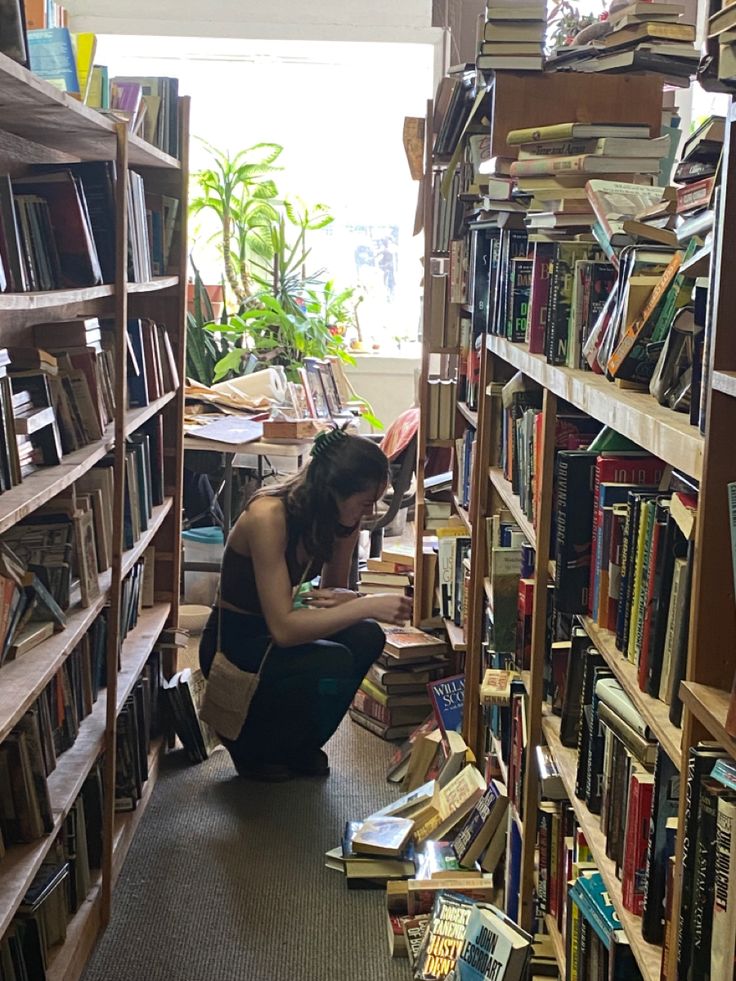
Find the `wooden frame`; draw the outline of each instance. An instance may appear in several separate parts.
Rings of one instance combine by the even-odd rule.
[[[116,718],[137,680],[162,629],[178,622],[180,566],[184,395],[182,385],[143,408],[121,411],[100,440],[62,458],[60,465],[40,469],[0,497],[0,534],[70,486],[111,450],[115,451],[115,487],[111,568],[98,578],[97,593],[87,608],[73,601],[65,627],[21,658],[0,668],[0,740],[4,739],[50,681],[107,603],[109,607],[109,645],[107,653],[107,686],[82,724],[75,744],[61,756],[48,781],[55,821],[54,833],[25,846],[11,846],[0,863],[0,936],[5,932],[25,892],[97,758],[104,752],[105,808],[103,832],[103,866],[87,898],[69,923],[66,943],[52,949],[47,978],[72,981],[81,975],[101,930],[109,919],[113,885],[155,782],[163,742],[159,738],[151,749],[148,781],[137,809],[127,815],[114,812]],[[122,407],[126,402],[125,347],[127,317],[148,317],[166,324],[180,379],[184,378],[187,249],[186,244],[189,120],[189,99],[179,100],[182,160],[175,160],[105,117],[55,89],[0,54],[0,164],[3,173],[22,174],[30,163],[61,163],[79,160],[114,160],[117,166],[116,209],[117,261],[115,283],[95,287],[39,293],[0,294],[0,344],[28,344],[29,329],[34,323],[84,315],[108,317],[116,323],[116,404]],[[143,173],[147,187],[180,198],[176,235],[170,258],[173,273],[146,283],[128,283],[126,238],[128,165]],[[124,440],[142,424],[160,413],[164,429],[164,503],[155,508],[147,530],[130,550],[122,549]],[[145,609],[121,645],[117,642],[122,582],[150,544],[156,544],[154,606]],[[171,675],[176,665],[169,659],[164,671]]]
[[[525,822],[511,814],[522,834],[519,920],[526,929],[532,926],[538,787],[534,748],[545,740],[556,759],[572,805],[646,981],[659,981],[662,948],[643,941],[640,919],[624,910],[620,883],[606,854],[598,820],[575,795],[576,753],[560,744],[558,719],[543,710],[543,676],[545,657],[554,461],[554,438],[558,400],[563,400],[614,429],[700,484],[696,530],[688,661],[681,693],[684,709],[682,730],[670,724],[668,706],[640,690],[635,666],[616,650],[613,636],[586,616],[581,621],[588,635],[681,775],[674,908],[678,910],[689,749],[700,739],[714,739],[736,758],[736,735],[728,732],[727,717],[736,669],[736,607],[731,560],[726,484],[736,480],[736,458],[731,450],[736,419],[736,334],[729,328],[736,302],[736,278],[728,274],[736,233],[736,108],[731,106],[722,167],[723,174],[718,231],[710,271],[714,317],[710,342],[710,386],[705,437],[684,416],[662,407],[647,394],[620,387],[595,374],[547,364],[544,356],[531,354],[526,346],[489,333],[483,337],[478,411],[458,403],[458,425],[476,427],[477,439],[470,514],[462,511],[456,498],[456,511],[472,531],[475,547],[472,553],[465,663],[466,693],[464,736],[481,763],[487,746],[477,694],[482,664],[483,621],[486,597],[490,595],[484,534],[484,519],[501,507],[509,510],[537,554],[530,671],[526,673],[528,744],[523,795]],[[541,458],[535,525],[529,521],[491,454],[499,426],[490,392],[494,383],[508,380],[518,370],[544,388]],[[496,73],[493,122],[499,124],[511,114],[515,126],[559,120],[560,106],[540,103],[561,85],[567,94],[563,119],[584,118],[569,111],[570,90],[586,82],[562,75],[522,78],[509,72]],[[452,352],[432,350],[427,341],[431,319],[431,291],[425,288],[423,352],[419,389],[420,413],[417,500],[417,528],[424,527],[423,484],[430,360],[432,353],[451,358]],[[431,192],[432,154],[426,147],[424,194],[425,278],[429,277],[433,201]],[[640,93],[650,101],[658,81],[616,76],[595,81]],[[564,977],[565,948],[555,923],[547,918],[558,963]],[[653,117],[647,108],[634,110],[621,98],[621,121],[635,121],[632,110]],[[523,98],[540,80],[547,88],[540,99]],[[668,981],[676,979],[675,956],[665,968]],[[419,530],[416,575],[421,583],[421,534]],[[432,134],[432,105],[428,106],[426,133]],[[495,152],[502,153],[506,142],[499,139]],[[523,102],[523,120],[516,111]]]

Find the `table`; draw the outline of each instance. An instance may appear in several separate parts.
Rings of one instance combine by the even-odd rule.
[[[312,440],[306,440],[291,442],[272,442],[262,439],[235,444],[203,438],[190,433],[185,433],[184,444],[184,451],[191,450],[220,453],[225,456],[223,515],[223,537],[226,542],[232,523],[232,487],[234,460],[237,455],[254,455],[257,459],[257,480],[262,481],[264,476],[263,463],[270,457],[280,457],[295,461],[297,467],[301,467],[312,445]],[[205,562],[184,563],[185,571],[219,571],[219,563]]]

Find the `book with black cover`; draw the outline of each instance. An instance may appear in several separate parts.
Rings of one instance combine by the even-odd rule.
[[[580,724],[580,708],[583,685],[583,679],[588,650],[591,646],[589,638],[583,627],[576,624],[571,630],[571,647],[561,713],[560,738],[563,745],[569,748],[576,748],[578,744],[578,736]]]
[[[555,606],[558,611],[571,614],[584,612],[588,609],[591,551],[595,464],[597,457],[597,452],[570,450],[557,453],[555,483],[556,488],[555,511],[557,530],[555,545]]]

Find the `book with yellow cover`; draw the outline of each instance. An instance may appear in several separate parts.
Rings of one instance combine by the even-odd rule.
[[[649,127],[645,124],[614,124],[569,122],[536,127],[530,127],[509,131],[507,138],[507,143],[513,146],[530,143],[579,139],[624,138],[639,138],[645,140],[649,138]]]

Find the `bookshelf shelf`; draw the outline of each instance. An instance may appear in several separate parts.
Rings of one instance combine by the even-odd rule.
[[[67,614],[67,625],[65,629],[55,634],[19,658],[4,665],[0,674],[0,742],[4,739],[50,681],[70,652],[87,631],[104,606],[110,584],[110,570],[100,577],[100,595],[89,608],[80,607],[78,591]]]
[[[616,876],[613,862],[606,856],[604,836],[600,829],[598,817],[591,814],[585,806],[575,795],[576,763],[576,751],[562,746],[559,737],[560,719],[546,714],[542,719],[542,731],[558,765],[563,782],[578,821],[607,889],[645,981],[659,981],[661,967],[662,947],[644,942],[641,933],[640,918],[627,911],[623,905],[621,882]]]
[[[427,446],[434,447],[439,447],[454,448],[454,440],[450,439],[427,439]]]
[[[0,293],[0,312],[19,312],[50,311],[67,307],[71,305],[84,305],[96,301],[115,297],[116,290],[114,285],[106,284],[85,288],[16,293]],[[128,293],[149,293],[173,288],[179,285],[179,276],[166,276],[142,283],[132,283],[128,285]]]
[[[513,493],[511,483],[505,478],[502,470],[492,466],[489,470],[489,478],[492,485],[498,493],[506,507],[510,512],[522,531],[530,545],[536,549],[536,534],[533,524],[526,516],[522,510],[518,496]]]
[[[698,480],[702,477],[704,440],[696,427],[690,426],[686,417],[659,405],[649,394],[621,389],[600,375],[547,364],[543,356],[529,353],[526,345],[512,343],[499,336],[489,335],[486,342],[489,350],[562,399],[625,436],[664,461]]]
[[[443,622],[448,635],[448,639],[451,649],[455,652],[464,652],[466,649],[465,635],[462,627],[459,627],[451,620],[443,618]]]
[[[453,494],[453,505],[458,515],[464,524],[469,534],[472,534],[472,527],[468,510],[462,506],[456,494]]]
[[[53,829],[50,834],[28,844],[13,846],[8,849],[0,864],[0,932],[5,933],[32,880],[60,829],[62,824],[62,817],[59,813],[54,819]]]
[[[148,293],[161,291],[173,288],[179,285],[179,276],[163,276],[152,279],[154,280],[138,283],[128,283],[128,292],[132,294]]]
[[[52,86],[3,54],[0,58],[0,101],[3,106],[3,129],[35,145],[52,148],[59,162],[71,162],[82,160],[115,159],[117,150],[117,129],[115,121],[88,107]],[[181,163],[137,137],[128,136],[129,160],[133,165],[180,169]]]
[[[556,919],[550,914],[545,914],[545,923],[547,931],[551,938],[555,957],[561,977],[566,977],[566,961],[565,944],[563,938],[557,925]]]
[[[86,899],[74,915],[67,925],[66,938],[64,943],[53,948],[50,952],[46,976],[47,981],[64,981],[79,974],[91,953],[101,925],[101,901],[102,895],[98,876]]]
[[[680,688],[680,695],[684,703],[690,711],[708,731],[713,738],[720,742],[729,755],[736,758],[736,740],[726,732],[725,726],[728,713],[730,698],[730,693],[713,687],[693,682],[683,681]]]
[[[159,398],[153,401],[146,406],[126,411],[126,417],[124,431],[126,437],[155,415],[168,404],[177,397],[177,390],[165,394]]]
[[[112,445],[112,431],[110,427],[103,439],[66,455],[58,466],[40,468],[24,479],[22,483],[0,494],[0,533],[7,531],[9,528],[60,493],[81,477],[107,454]]]
[[[160,761],[164,745],[162,737],[154,740],[148,755],[148,779],[143,789],[142,796],[134,810],[130,812],[116,814],[114,823],[112,881],[116,883],[139,823],[150,801],[158,776]]]
[[[148,527],[131,549],[127,550],[123,555],[122,562],[122,576],[127,575],[152,541],[172,507],[172,498],[166,498],[163,504],[155,507]]]
[[[121,711],[124,704],[144,666],[168,618],[172,606],[168,603],[158,603],[152,607],[143,609],[140,614],[136,626],[129,632],[122,645],[121,658],[121,667],[118,673],[117,690],[117,713]]]
[[[592,619],[586,616],[581,619],[588,636],[605,660],[640,714],[672,762],[679,768],[681,759],[681,730],[674,727],[669,719],[669,706],[659,700],[641,691],[638,684],[638,675],[636,666],[622,655],[615,645],[615,638],[612,632],[599,627]]]
[[[732,397],[736,397],[736,371],[714,370],[712,376],[712,387],[716,390]]]
[[[478,423],[478,412],[468,407],[466,402],[458,402],[457,405],[458,410],[470,425],[477,429]]]

